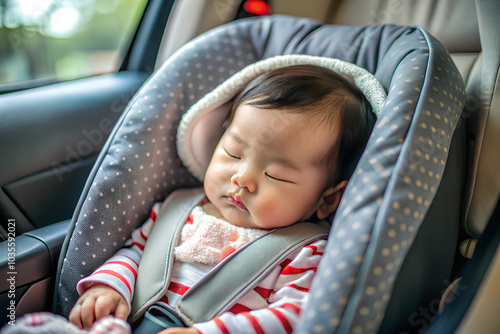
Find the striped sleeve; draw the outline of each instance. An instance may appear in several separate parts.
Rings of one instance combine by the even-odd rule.
[[[263,282],[273,279],[274,285],[271,290],[261,282],[257,287],[242,298],[228,311],[208,322],[194,324],[195,329],[204,334],[221,333],[292,333],[297,323],[300,312],[309,298],[309,290],[326,245],[327,240],[319,240],[302,248],[293,254],[279,265],[274,272],[276,277],[266,277]],[[259,297],[267,299],[267,307],[259,308],[252,307]],[[248,297],[253,295],[253,299]]]
[[[156,203],[153,207],[150,216],[142,226],[132,232],[131,238],[126,242],[125,247],[121,249],[96,270],[89,276],[82,279],[77,283],[77,292],[81,295],[94,284],[99,283],[105,284],[113,288],[121,294],[127,302],[130,309],[133,294],[139,265],[148,236],[155,221],[157,213],[161,206],[161,203]]]

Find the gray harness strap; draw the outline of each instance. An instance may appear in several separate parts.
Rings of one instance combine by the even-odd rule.
[[[314,241],[328,236],[328,230],[320,225],[304,222],[277,229],[251,242],[224,261],[224,265],[218,265],[212,270],[199,282],[188,290],[179,302],[176,309],[186,324],[191,325],[196,322],[202,322],[207,321],[221,314],[231,307],[238,299],[250,291],[278,265],[290,255],[304,246]]]
[[[187,219],[193,207],[205,196],[203,191],[200,187],[199,189],[186,189],[175,191],[163,204],[158,214],[155,222],[147,240],[138,270],[133,299],[129,319],[131,323],[137,321],[151,305],[163,296],[167,290],[174,261],[173,256],[173,249],[178,242],[183,224]]]
[[[290,226],[274,230],[248,244],[227,258],[219,265],[214,268],[197,283],[186,292],[175,309],[188,326],[196,322],[207,321],[223,313],[242,296],[252,289],[280,263],[297,250],[310,243],[328,236],[329,230],[317,224],[309,223],[298,223]],[[138,320],[148,307],[164,295],[168,287],[171,269],[173,265],[173,247],[177,244],[183,224],[188,217],[192,209],[204,196],[203,189],[183,190],[174,192],[162,206],[152,230],[149,236],[139,268],[130,319],[131,323]]]

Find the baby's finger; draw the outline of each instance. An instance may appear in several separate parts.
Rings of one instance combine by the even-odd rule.
[[[129,310],[128,304],[124,301],[123,300],[119,302],[116,308],[114,315],[115,317],[121,319],[126,320],[128,316]]]
[[[76,303],[70,313],[69,317],[69,321],[76,325],[77,326],[81,329],[83,329],[83,325],[81,319],[81,304]]]
[[[101,295],[96,298],[94,307],[95,313],[95,320],[97,320],[103,317],[110,315],[113,310],[115,307],[115,303],[116,303],[110,296],[106,295]]]
[[[88,296],[83,302],[81,308],[81,316],[83,328],[90,328],[94,322],[95,320],[95,315],[94,311],[95,303],[95,299],[96,298]]]

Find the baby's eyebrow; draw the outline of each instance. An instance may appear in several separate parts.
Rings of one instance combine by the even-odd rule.
[[[240,138],[236,132],[232,131],[226,134],[231,137],[234,140],[240,144],[246,146],[247,144],[243,141],[244,140]]]
[[[298,166],[294,164],[294,162],[288,159],[279,157],[273,157],[271,160],[276,163],[281,165],[287,168],[292,169],[296,171],[300,172],[301,170]]]
[[[278,164],[290,169],[300,172],[301,170],[294,162],[286,158],[281,157],[277,156],[272,156],[270,160],[274,163]],[[226,134],[241,145],[243,146],[247,146],[247,145],[243,139],[239,137],[238,133],[234,132],[235,131],[231,131]]]

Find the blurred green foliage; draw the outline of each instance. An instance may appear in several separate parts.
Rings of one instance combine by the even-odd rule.
[[[55,78],[62,81],[116,71],[120,64],[142,14],[147,0],[0,0],[0,84],[10,83],[42,78]]]

